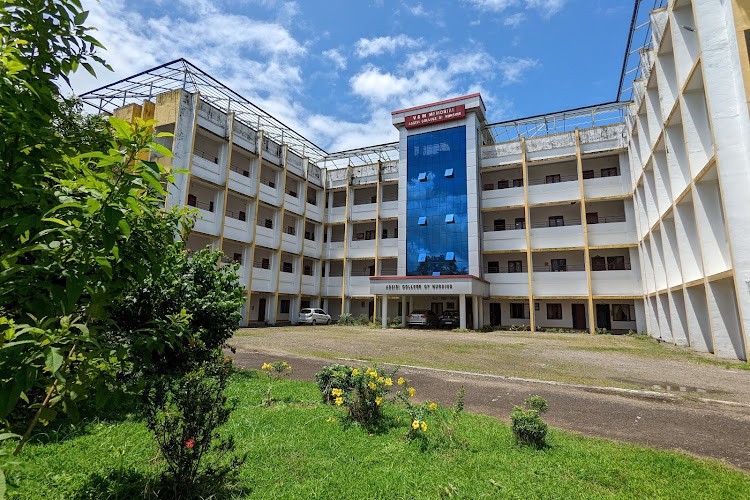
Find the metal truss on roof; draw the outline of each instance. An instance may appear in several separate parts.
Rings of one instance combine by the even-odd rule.
[[[626,111],[629,102],[611,102],[597,105],[578,108],[552,113],[511,120],[487,125],[484,131],[488,132],[492,140],[488,143],[500,143],[538,136],[574,131],[576,128],[581,129],[617,123],[625,121]],[[486,137],[484,142],[488,142]]]
[[[226,86],[190,62],[181,58],[144,71],[113,83],[85,93],[80,96],[83,103],[97,109],[99,113],[111,113],[116,109],[130,103],[140,103],[144,100],[150,100],[162,93],[182,89],[192,93],[199,92],[202,100],[219,109],[235,113],[235,118],[256,130],[263,130],[264,134],[280,144],[285,143],[300,156],[309,158],[314,162],[321,162],[328,154],[325,150],[318,146],[242,96]]]
[[[652,37],[652,26],[650,18],[650,11],[666,6],[666,0],[634,0],[634,6],[621,73],[616,100],[621,101],[633,101],[633,82],[644,76],[644,69],[641,64],[640,53],[653,48]]]
[[[394,142],[371,146],[352,149],[329,154],[325,157],[324,162],[321,166],[328,169],[344,168],[348,166],[355,166],[376,164],[379,161],[383,162],[398,161],[399,157],[399,142]]]

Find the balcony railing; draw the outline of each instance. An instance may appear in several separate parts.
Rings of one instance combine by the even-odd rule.
[[[528,183],[530,186],[532,185],[553,184],[565,182],[576,181],[578,180],[577,174],[559,175],[561,174],[554,174],[538,179],[530,179]]]
[[[228,217],[242,221],[246,221],[246,212],[244,211],[235,211],[227,209],[225,211],[225,215]]]
[[[212,201],[207,202],[195,200],[188,199],[187,205],[198,208],[211,212],[214,212],[214,202]]]
[[[218,152],[210,152],[198,149],[194,149],[193,153],[194,155],[213,163],[218,164]]]
[[[530,225],[531,228],[563,227],[564,226],[574,226],[581,225],[581,220],[577,218],[566,218],[562,220],[552,221],[546,220],[548,221],[532,221]]]
[[[554,266],[536,265],[533,266],[533,272],[562,272],[581,271],[585,271],[586,269],[584,264],[566,264],[564,265],[560,265],[553,267]]]
[[[244,169],[234,164],[230,164],[230,170],[241,175],[245,177],[249,177],[250,173],[249,174],[249,170]]]
[[[514,179],[511,181],[499,181],[496,183],[483,183],[482,188],[483,191],[500,190],[504,189],[508,189],[518,187],[523,187],[523,183],[522,179]]]
[[[591,267],[592,272],[610,271],[621,270],[632,270],[630,262],[626,262],[622,264],[613,264],[609,263],[605,264],[599,264],[595,265],[592,261],[592,269]]]
[[[626,218],[625,215],[617,215],[615,216],[598,216],[596,217],[588,216],[586,220],[588,225],[592,224],[615,223],[626,222]]]

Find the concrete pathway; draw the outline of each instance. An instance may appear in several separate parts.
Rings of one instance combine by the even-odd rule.
[[[689,397],[655,391],[638,391],[512,378],[409,366],[400,368],[399,374],[411,379],[421,398],[434,400],[446,405],[453,405],[459,386],[465,386],[465,403],[467,411],[493,416],[507,422],[513,406],[521,403],[528,395],[537,394],[548,400],[551,408],[544,418],[554,427],[571,431],[668,450],[680,450],[693,455],[718,459],[750,472],[750,406],[733,402]],[[284,360],[294,367],[292,378],[313,382],[315,372],[334,361],[327,359],[274,354],[239,348],[234,357],[237,368],[258,369],[263,363]],[[342,359],[336,362],[357,366],[365,363]]]

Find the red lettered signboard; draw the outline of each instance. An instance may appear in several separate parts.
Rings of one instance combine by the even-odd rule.
[[[461,105],[452,106],[436,110],[419,113],[405,116],[405,129],[411,129],[443,122],[461,119],[465,117],[465,105],[461,104]]]

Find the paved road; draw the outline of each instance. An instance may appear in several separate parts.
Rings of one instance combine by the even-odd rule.
[[[546,414],[546,420],[555,427],[580,433],[670,450],[681,450],[693,455],[715,458],[750,472],[750,407],[698,401],[667,394],[662,396],[630,393],[615,393],[570,385],[524,380],[517,380],[469,373],[413,367],[402,367],[398,373],[411,379],[421,397],[449,405],[455,403],[455,395],[462,384],[466,388],[465,403],[467,411],[493,416],[507,421],[513,406],[532,394],[538,394],[549,401],[551,410]],[[293,378],[312,382],[315,373],[333,361],[319,358],[272,354],[253,350],[239,349],[234,356],[236,365],[242,368],[259,369],[263,362],[286,360],[294,367]],[[355,366],[360,363],[341,361]]]

